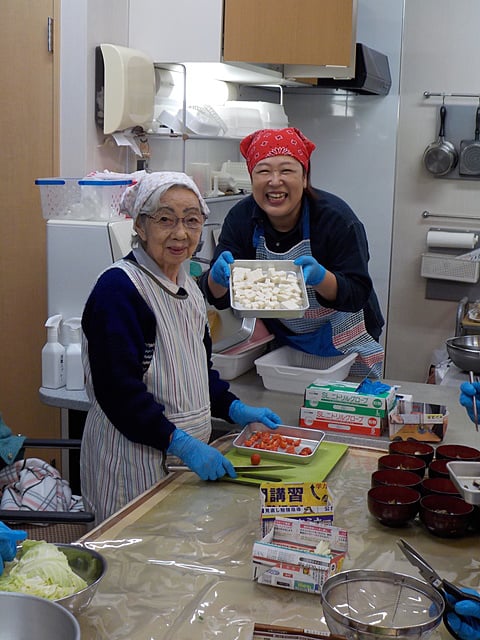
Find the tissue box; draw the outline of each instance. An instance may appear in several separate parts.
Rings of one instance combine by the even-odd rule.
[[[389,436],[391,440],[399,438],[403,440],[411,439],[428,442],[441,442],[445,434],[448,423],[448,411],[445,405],[432,404],[407,400],[403,400],[398,402],[394,409],[389,413]]]
[[[350,414],[337,411],[330,411],[322,409],[316,409],[305,407],[300,407],[299,426],[306,428],[313,428],[318,430],[344,433],[356,435],[369,436],[381,436],[386,429],[387,425],[387,418],[357,414]]]
[[[348,548],[348,535],[346,530],[337,527],[288,518],[277,518],[268,534],[253,545],[252,557],[253,567],[253,579],[259,583],[294,590],[320,595],[323,584],[327,578],[341,570]],[[323,555],[316,552],[316,548],[323,540],[328,546],[329,552]]]
[[[263,482],[260,487],[262,536],[266,536],[272,528],[277,517],[306,520],[310,522],[319,522],[332,525],[334,514],[333,500],[326,482],[290,483],[275,483]]]
[[[340,381],[325,383],[319,380],[316,380],[306,388],[304,396],[304,406],[308,408],[320,408],[332,411],[339,411],[343,413],[353,413],[363,415],[370,415],[376,417],[386,417],[395,404],[396,391],[394,386],[388,390],[377,395],[364,394],[356,391],[358,384]]]

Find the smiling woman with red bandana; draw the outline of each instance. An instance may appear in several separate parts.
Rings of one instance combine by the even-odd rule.
[[[303,318],[290,320],[268,319],[263,320],[279,342],[314,355],[331,356],[356,352],[359,356],[351,369],[351,375],[381,377],[384,353],[378,341],[384,322],[368,270],[369,251],[364,226],[346,203],[335,195],[312,187],[310,181],[310,157],[315,145],[296,128],[290,127],[281,130],[267,129],[254,132],[241,141],[240,150],[246,160],[252,183],[252,193],[233,207],[225,219],[210,270],[201,276],[199,283],[209,303],[220,309],[229,307],[229,265],[236,259],[276,259],[293,260],[303,268],[309,299],[309,308]]]

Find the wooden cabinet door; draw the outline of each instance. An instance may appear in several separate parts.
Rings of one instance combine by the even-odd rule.
[[[223,57],[225,62],[232,61],[265,64],[318,65],[348,66],[351,62],[355,23],[355,0],[225,0]]]
[[[44,325],[47,311],[46,295],[46,234],[45,221],[42,217],[38,187],[34,183],[35,178],[57,175],[57,142],[56,57],[47,47],[47,18],[55,16],[56,0],[1,0],[2,16],[0,22],[0,49],[2,62],[0,104],[0,129],[2,133],[2,152],[0,156],[0,171],[2,187],[0,206],[2,229],[0,237],[0,412],[13,433],[22,433],[32,437],[52,437],[60,435],[60,411],[45,406],[38,397],[41,384],[41,350],[46,338]]]

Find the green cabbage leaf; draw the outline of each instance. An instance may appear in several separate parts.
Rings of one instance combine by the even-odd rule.
[[[52,600],[63,598],[79,591],[86,587],[87,583],[70,568],[67,558],[64,553],[53,544],[44,541],[26,540],[22,544],[22,549],[17,558],[6,564],[4,573],[0,578],[0,591],[6,591],[19,592]]]

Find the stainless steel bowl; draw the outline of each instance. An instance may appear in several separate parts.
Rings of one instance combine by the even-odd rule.
[[[72,614],[78,615],[88,607],[97,589],[107,570],[107,564],[105,558],[100,554],[94,550],[88,548],[80,543],[64,544],[55,544],[66,556],[69,564],[73,571],[87,582],[87,587],[76,593],[66,597],[54,601],[74,613]]]
[[[51,640],[55,638],[66,640],[80,640],[80,626],[73,614],[60,605],[46,599],[21,593],[5,592],[0,592],[0,614],[1,626],[0,637],[4,640],[17,640],[21,638],[35,638],[35,640]]]
[[[406,640],[425,640],[441,623],[444,610],[444,601],[439,592],[425,582],[403,574],[385,571],[365,570],[342,571],[328,578],[322,586],[322,606],[327,625],[331,633],[340,635],[352,640],[374,640],[385,637]]]
[[[461,369],[465,371],[471,371],[476,374],[480,373],[480,335],[466,335],[464,336],[454,337],[446,340],[447,353],[454,364]]]

